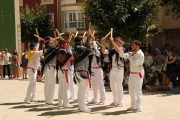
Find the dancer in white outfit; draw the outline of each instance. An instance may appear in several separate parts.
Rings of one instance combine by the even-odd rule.
[[[99,105],[103,105],[104,104],[106,99],[105,90],[103,79],[103,76],[102,63],[103,65],[102,61],[103,57],[102,59],[102,55],[100,47],[100,43],[98,43],[97,50],[98,48],[97,52],[94,53],[96,54],[89,56],[89,60],[91,64],[91,70],[92,72],[91,79],[93,94],[93,98],[89,104],[96,104],[97,102]],[[100,102],[98,103],[98,96],[98,92],[100,92]]]
[[[72,54],[70,52],[66,51],[68,48],[66,45],[66,42],[61,42],[61,44],[59,44],[60,50],[58,52],[58,57],[57,55],[58,63],[57,61],[58,71],[59,85],[58,102],[58,106],[60,107],[64,106],[63,107],[67,108],[71,108],[74,106],[69,105],[69,87],[70,83],[69,78],[70,78],[69,71],[71,65],[71,61],[75,59],[74,58]]]
[[[105,40],[106,39],[102,38],[102,53],[107,54],[109,54],[109,57],[112,69],[111,68],[110,75],[110,85],[113,95],[113,102],[109,105],[115,105],[113,106],[119,107],[123,106],[123,85],[122,87],[124,72],[124,59],[120,57],[119,52],[119,50],[121,39],[119,36],[118,38],[116,38],[114,42],[113,38],[110,38],[110,40],[113,44],[114,48],[110,50],[109,51],[105,50]]]
[[[88,56],[93,54],[93,52],[95,52],[97,48],[97,46],[94,40],[96,39],[94,37],[93,40],[93,47],[87,48],[83,46],[82,47],[82,43],[83,37],[81,36],[77,36],[75,39],[75,43],[76,47],[74,49],[74,66],[75,78],[77,82],[78,88],[78,104],[80,111],[88,112],[91,111],[91,110],[87,108],[86,101],[86,95],[90,84],[89,73],[91,73],[91,71],[92,70],[88,69],[89,63],[89,58]]]
[[[122,42],[120,49],[120,55],[121,57],[129,59],[130,63],[130,69],[129,84],[129,91],[131,99],[131,107],[126,110],[133,110],[135,112],[140,112],[141,110],[142,93],[142,85],[143,81],[144,71],[143,66],[142,68],[144,61],[144,55],[142,51],[140,49],[141,42],[137,40],[133,41],[133,42],[131,47],[133,52],[131,53],[124,53],[123,51],[123,47],[122,47],[124,43]]]
[[[35,94],[37,79],[36,80],[37,74],[37,69],[39,64],[39,60],[40,56],[44,55],[43,54],[43,53],[42,49],[41,51],[37,51],[39,48],[39,44],[40,40],[38,38],[38,42],[37,44],[31,43],[30,46],[30,50],[26,53],[28,57],[28,66],[27,73],[29,77],[29,82],[30,82],[27,90],[27,94],[25,100],[24,100],[26,104],[30,104],[32,102],[37,102],[39,101],[35,98]]]

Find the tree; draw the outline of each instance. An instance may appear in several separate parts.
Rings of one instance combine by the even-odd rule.
[[[48,10],[46,6],[42,5],[40,5],[36,4],[35,8],[31,8],[31,10],[27,4],[26,7],[26,8],[22,10],[20,14],[21,28],[21,36],[22,42],[36,42],[37,38],[33,35],[36,34],[35,28],[37,28],[40,36],[43,38],[48,35],[51,35],[50,31],[52,28],[52,22],[50,21],[52,17],[52,15]]]
[[[147,35],[147,31],[149,28],[148,23],[150,22],[150,18],[155,14],[157,7],[157,0],[86,0],[85,2],[85,6],[83,6],[83,10],[84,14],[88,16],[93,25],[95,25],[98,29],[99,33],[101,36],[107,34],[110,30],[111,27],[114,28],[114,35],[116,36],[120,36],[126,41],[130,41],[136,39],[143,40],[145,39]]]
[[[165,6],[170,6],[170,9],[169,10],[176,14],[180,13],[180,1],[178,0],[160,0],[159,3],[160,1],[160,5],[164,7]]]

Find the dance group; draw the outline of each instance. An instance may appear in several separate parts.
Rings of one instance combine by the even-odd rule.
[[[142,66],[144,62],[144,55],[140,48],[141,43],[137,40],[132,42],[132,52],[124,53],[124,49],[123,47],[124,43],[120,37],[113,39],[112,34],[112,28],[110,33],[105,37],[101,38],[101,43],[95,40],[94,35],[89,28],[88,34],[90,34],[87,40],[84,36],[76,35],[74,39],[75,45],[74,49],[70,46],[70,42],[73,35],[70,34],[68,40],[64,40],[59,32],[56,30],[59,37],[56,37],[56,31],[55,34],[55,39],[49,36],[45,37],[44,39],[40,38],[36,30],[37,35],[35,35],[38,39],[38,44],[32,43],[30,45],[30,50],[26,53],[28,57],[28,66],[27,73],[29,77],[30,82],[27,90],[27,94],[25,100],[25,104],[31,104],[31,102],[39,102],[35,97],[36,83],[37,70],[40,56],[44,56],[45,63],[45,67],[44,71],[45,79],[44,93],[45,97],[45,103],[49,105],[56,105],[59,107],[70,108],[74,107],[69,104],[69,99],[75,99],[75,88],[73,78],[77,81],[78,89],[78,102],[79,110],[85,112],[89,112],[92,110],[87,107],[86,103],[89,98],[89,89],[92,84],[93,95],[93,99],[88,104],[95,104],[104,105],[106,98],[105,89],[103,81],[103,75],[102,64],[103,54],[108,54],[110,61],[111,65],[110,78],[110,85],[112,92],[113,96],[113,100],[110,106],[123,107],[123,88],[122,84],[124,75],[124,68],[125,60],[129,58],[130,64],[130,68],[129,91],[131,99],[131,107],[126,110],[137,112],[141,112],[142,87],[144,72],[144,70]],[[54,97],[54,92],[56,81],[56,74],[58,74],[59,84],[58,103],[55,103],[53,99]],[[114,47],[109,50],[105,49],[105,39],[111,34],[110,40]],[[42,50],[38,51],[40,40],[44,41],[45,46]],[[71,98],[69,98],[69,89],[71,92]],[[100,94],[100,100],[98,100],[98,91]]]

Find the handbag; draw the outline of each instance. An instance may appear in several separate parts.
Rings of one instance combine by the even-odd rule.
[[[167,67],[167,64],[163,63],[160,68],[159,72],[163,72],[166,71]]]

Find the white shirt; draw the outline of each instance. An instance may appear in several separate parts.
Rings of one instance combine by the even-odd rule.
[[[112,67],[117,67],[116,55],[115,53],[112,57]],[[119,53],[119,57],[118,60],[119,58],[118,63],[120,66],[124,66],[124,63],[121,62],[120,57],[121,57]],[[104,54],[109,54],[109,51],[107,50],[106,49]]]
[[[6,65],[10,64],[9,59],[11,56],[11,54],[9,53],[5,54],[3,55],[5,55],[4,64],[5,65]]]
[[[148,57],[144,57],[144,62],[146,67],[148,67],[152,65],[153,63],[153,57],[149,55]]]
[[[34,70],[35,72],[38,68],[38,66],[40,62],[40,56],[44,55],[43,54],[43,50],[41,50],[39,51],[35,51],[32,56],[30,60],[28,60],[28,67],[35,69]],[[39,43],[37,43],[36,48],[37,46],[37,50],[39,49]]]
[[[119,50],[120,57],[126,58],[129,59],[130,63],[130,71],[133,72],[143,73],[144,75],[144,71],[142,66],[144,62],[144,54],[141,50],[137,51],[132,57],[130,53],[124,53],[123,47],[119,47],[120,51]]]
[[[100,67],[101,62],[99,61],[99,63],[97,63],[97,59],[96,56],[99,57],[99,60],[100,60],[100,51],[98,50],[94,52],[96,53],[93,55],[91,67]]]

